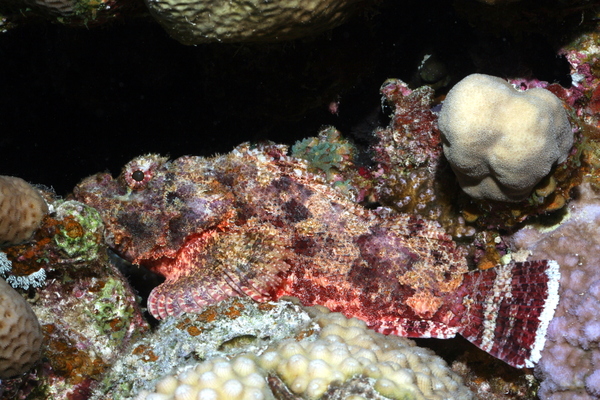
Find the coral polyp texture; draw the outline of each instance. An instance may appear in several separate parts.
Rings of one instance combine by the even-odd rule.
[[[407,214],[397,214],[388,209],[367,210],[355,204],[319,177],[308,172],[306,162],[287,155],[287,146],[268,144],[256,145],[242,144],[228,154],[209,158],[187,156],[171,161],[156,155],[142,156],[127,164],[117,180],[105,173],[88,177],[73,190],[75,197],[99,210],[105,223],[107,241],[114,250],[131,262],[143,265],[166,277],[166,281],[151,292],[147,308],[158,318],[201,310],[205,306],[231,296],[247,296],[261,302],[289,295],[298,297],[304,305],[321,304],[335,311],[364,320],[368,326],[381,333],[412,337],[450,338],[459,333],[484,350],[516,367],[531,366],[538,360],[548,322],[555,308],[558,276],[556,263],[542,260],[523,264],[515,263],[483,271],[469,271],[463,253],[437,223]]]
[[[542,381],[539,395],[542,400],[585,400],[598,399],[600,395],[600,325],[598,318],[600,311],[600,239],[598,235],[598,229],[600,222],[600,195],[592,190],[590,185],[586,183],[578,188],[577,199],[568,205],[569,213],[560,224],[551,227],[537,226],[528,226],[513,235],[512,240],[516,249],[529,251],[533,257],[551,257],[559,261],[561,268],[560,300],[554,318],[549,325],[547,343],[535,372]]]
[[[549,174],[553,166],[565,162],[573,145],[573,132],[566,112],[561,101],[547,89],[535,88],[521,92],[501,78],[480,74],[474,74],[466,77],[452,88],[445,99],[439,118],[439,125],[444,137],[443,145],[444,153],[457,176],[461,188],[473,198],[509,202],[521,201],[527,197],[538,183]]]
[[[218,0],[145,0],[150,12],[172,37],[184,44],[194,44],[210,42],[278,41],[313,35],[338,26],[351,16],[359,4],[369,2],[364,0],[278,0],[266,2],[259,0],[238,0],[225,2]]]
[[[368,329],[363,321],[353,318],[349,319],[338,313],[331,313],[324,307],[300,307],[296,312],[298,317],[295,331],[287,331],[288,336],[273,341],[268,347],[227,356],[210,357],[207,361],[194,365],[179,366],[177,374],[164,377],[155,384],[154,394],[145,389],[138,394],[137,400],[190,398],[233,399],[279,399],[283,398],[308,399],[333,398],[374,399],[448,399],[467,400],[473,397],[458,375],[452,372],[444,361],[430,351],[416,346],[411,340],[393,336],[385,336]],[[253,304],[247,300],[233,302],[229,300],[217,306],[224,310],[236,304],[241,313],[253,315],[257,322],[261,315],[270,315],[284,325],[288,325],[285,314],[273,311],[290,307],[288,302],[269,303],[269,307]],[[211,323],[225,333],[228,325],[238,326],[237,321],[243,317],[227,317],[223,315]],[[244,320],[245,326],[250,327],[249,320]]]
[[[43,217],[48,211],[48,206],[36,188],[20,178],[8,176],[0,176],[0,245],[8,245],[17,244],[28,240],[40,225]]]
[[[31,307],[23,297],[0,278],[0,379],[7,379],[26,372],[41,358],[42,331],[38,320]]]

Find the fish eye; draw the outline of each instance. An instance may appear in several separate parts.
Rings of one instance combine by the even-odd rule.
[[[143,180],[145,176],[144,172],[140,170],[135,170],[131,175],[132,179],[138,182],[144,181]]]

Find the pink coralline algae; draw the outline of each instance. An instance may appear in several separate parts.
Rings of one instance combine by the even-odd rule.
[[[533,258],[542,257],[551,257],[559,262],[561,270],[560,299],[554,318],[549,326],[546,346],[536,370],[537,375],[543,380],[539,394],[541,400],[579,400],[598,399],[600,395],[600,324],[598,317],[600,310],[600,240],[598,234],[598,227],[600,223],[600,196],[586,184],[578,189],[578,199],[569,204],[569,213],[561,224],[550,228],[529,226],[516,233],[512,239],[516,248],[530,251]]]
[[[407,214],[398,214],[388,209],[366,210],[308,171],[306,162],[287,155],[287,146],[268,144],[254,146],[242,144],[228,154],[209,158],[187,156],[171,161],[156,155],[138,157],[125,166],[120,176],[114,180],[107,172],[84,179],[74,190],[74,197],[100,210],[107,230],[106,241],[115,251],[131,262],[143,265],[166,277],[166,281],[151,293],[148,302],[149,311],[158,318],[196,311],[227,297],[247,296],[259,301],[273,300],[288,295],[297,296],[304,305],[319,304],[346,315],[364,320],[368,326],[381,333],[412,337],[450,338],[459,333],[482,349],[516,367],[533,366],[544,343],[545,332],[557,302],[558,266],[552,261],[513,263],[484,271],[468,271],[464,254],[437,223]]]

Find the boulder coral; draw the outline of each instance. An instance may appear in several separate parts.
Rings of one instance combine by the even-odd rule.
[[[2,279],[0,277],[0,379],[10,378],[28,371],[41,357],[42,332],[37,317],[25,299]]]
[[[340,25],[352,15],[358,4],[370,2],[363,0],[277,0],[273,1],[247,0],[222,1],[218,0],[145,0],[150,12],[172,37],[182,43],[189,45],[210,42],[222,42],[275,41],[291,39],[317,34]]]
[[[48,206],[38,190],[27,182],[20,178],[9,176],[0,176],[0,245],[11,245],[20,243],[28,240],[40,225],[43,217],[48,211]]]
[[[501,78],[480,74],[472,74],[463,79],[450,90],[439,115],[439,126],[443,136],[444,153],[457,177],[461,188],[473,198],[507,202],[517,202],[527,198],[536,185],[551,172],[553,166],[566,161],[573,143],[573,132],[566,112],[560,100],[548,90],[536,88],[521,92]]]

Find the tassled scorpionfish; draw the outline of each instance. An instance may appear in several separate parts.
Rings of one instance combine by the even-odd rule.
[[[469,271],[463,254],[437,223],[409,215],[399,215],[385,208],[368,210],[353,202],[307,170],[305,162],[287,155],[287,146],[268,144],[258,145],[242,144],[228,154],[210,158],[187,156],[172,160],[152,154],[139,157],[128,163],[118,178],[102,173],[86,178],[74,190],[75,198],[99,209],[106,225],[106,241],[121,257],[166,276],[166,281],[152,291],[148,301],[149,311],[158,318],[201,310],[205,306],[231,296],[248,296],[260,302],[289,295],[297,297],[305,305],[320,304],[351,317],[360,318],[378,332],[409,337],[451,338],[458,333],[482,349],[516,367],[531,367],[539,359],[547,327],[558,301],[558,265],[552,261],[513,263],[483,271]]]

